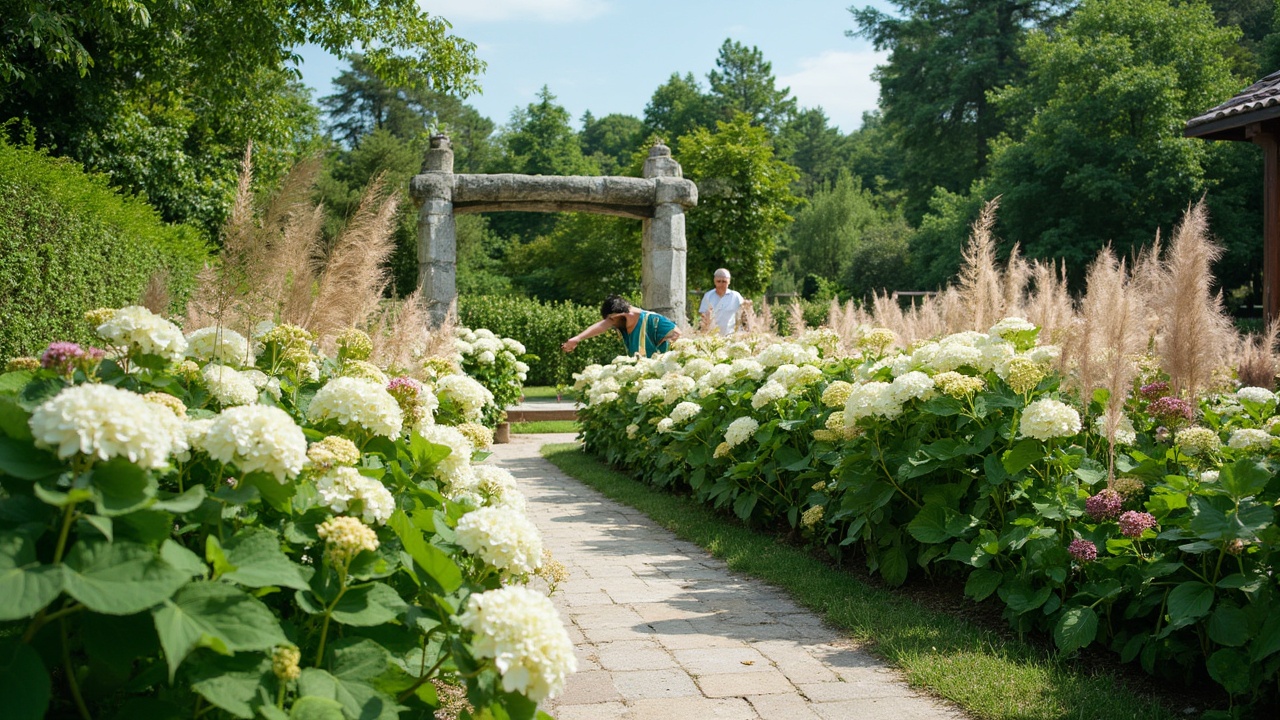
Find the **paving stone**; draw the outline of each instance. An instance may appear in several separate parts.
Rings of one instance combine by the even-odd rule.
[[[800,692],[812,701],[819,703],[864,699],[877,699],[895,697],[908,697],[913,694],[908,687],[901,683],[885,682],[881,683],[867,682],[830,682],[826,683],[801,683],[797,685]]]
[[[772,670],[772,665],[766,657],[754,648],[741,643],[738,647],[678,649],[673,651],[676,660],[693,675],[702,675],[724,673],[764,672]]]
[[[556,720],[619,720],[628,717],[628,708],[621,702],[570,705],[556,704],[553,712]]]
[[[704,675],[695,678],[704,695],[708,697],[744,697],[750,695],[779,694],[794,694],[796,689],[780,672],[772,668],[767,668],[762,672],[740,672]]]
[[[632,700],[689,696],[700,696],[699,690],[688,674],[677,668],[662,670],[643,670],[612,673],[613,685],[624,699]]]
[[[757,720],[758,716],[752,706],[744,700],[735,698],[713,699],[698,697],[682,697],[667,699],[651,699],[639,700],[632,704],[624,717],[628,720]]]
[[[600,645],[598,651],[599,664],[605,669],[611,671],[658,670],[675,668],[677,664],[675,660],[668,652],[654,641],[619,641]]]
[[[800,696],[795,694],[775,694],[773,695],[753,695],[746,698],[750,703],[761,720],[821,720],[820,716],[813,711],[810,703]]]
[[[611,674],[605,671],[595,670],[575,673],[568,678],[563,692],[555,701],[555,705],[568,705],[591,704],[622,700],[622,696],[615,686]]]

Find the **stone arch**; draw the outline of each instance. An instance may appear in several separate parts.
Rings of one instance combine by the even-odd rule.
[[[448,136],[432,135],[421,174],[412,177],[409,190],[418,206],[418,287],[434,325],[456,315],[456,234],[454,216],[458,214],[505,211],[538,212],[582,212],[634,218],[642,221],[642,301],[644,308],[664,315],[682,324],[686,321],[686,244],[684,212],[697,204],[697,185],[682,177],[682,169],[667,146],[656,142],[645,161],[642,178],[611,176],[551,176],[508,174],[454,174],[453,154]]]

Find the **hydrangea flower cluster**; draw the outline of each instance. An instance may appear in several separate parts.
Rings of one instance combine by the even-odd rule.
[[[1241,428],[1233,431],[1228,440],[1228,447],[1254,453],[1259,453],[1270,449],[1275,438],[1265,430],[1249,428]]]
[[[519,509],[502,505],[480,507],[464,515],[459,519],[456,528],[457,542],[470,554],[480,558],[487,564],[505,573],[520,575],[532,573],[541,563],[542,553],[541,536],[537,529]]]
[[[1136,511],[1127,511],[1119,517],[1120,532],[1127,538],[1138,538],[1147,530],[1155,527],[1157,522],[1154,516],[1149,513]]]
[[[259,396],[258,390],[250,378],[244,374],[228,366],[211,363],[203,368],[202,375],[205,386],[216,401],[223,406],[242,406],[256,403]]]
[[[1161,425],[1173,428],[1180,427],[1194,420],[1196,413],[1195,409],[1188,401],[1172,396],[1162,396],[1154,400],[1147,405],[1146,412]]]
[[[442,377],[436,381],[435,390],[440,399],[450,401],[456,405],[465,420],[478,420],[482,415],[486,406],[493,403],[494,397],[492,393],[481,384],[470,377],[462,374],[455,374]]]
[[[398,376],[390,380],[387,385],[387,390],[400,406],[406,424],[415,427],[421,423],[431,424],[434,418],[434,413],[438,406],[438,400],[433,392],[415,379],[405,376]]]
[[[320,422],[330,420],[341,426],[358,426],[373,434],[388,437],[395,437],[400,434],[403,423],[403,414],[395,398],[380,384],[365,380],[347,377],[338,377],[329,381],[315,395],[308,410],[309,420]]]
[[[375,532],[357,518],[346,516],[337,516],[328,519],[317,527],[317,536],[326,541],[325,554],[326,561],[339,570],[345,569],[356,556],[362,552],[375,552],[380,544]]]
[[[307,458],[307,444],[303,432],[286,412],[278,408],[260,405],[249,405],[229,408],[216,417],[201,439],[200,446],[213,460],[234,465],[243,473],[262,471],[272,474],[282,484],[300,473]]]
[[[164,467],[174,449],[174,439],[169,425],[174,416],[171,410],[147,401],[141,395],[107,385],[86,384],[66,388],[34,410],[28,422],[37,446],[53,449],[60,459],[78,455],[105,461],[117,457],[122,457],[144,468],[155,469]]]
[[[380,481],[362,475],[355,467],[339,466],[329,469],[315,479],[316,489],[325,505],[335,512],[347,512],[352,503],[361,502],[361,516],[365,523],[380,525],[385,524],[395,510],[395,499]]]
[[[1081,431],[1081,422],[1079,414],[1075,409],[1057,400],[1043,398],[1027,405],[1021,418],[1019,430],[1022,437],[1029,437],[1045,441],[1057,438],[1072,437]]]
[[[354,443],[348,439],[340,436],[331,435],[323,438],[310,446],[307,451],[307,456],[314,468],[322,471],[341,466],[355,466],[361,460],[361,453]]]
[[[1086,513],[1096,520],[1102,521],[1114,519],[1119,516],[1123,508],[1124,498],[1120,493],[1109,488],[1103,490],[1087,499],[1085,505]]]
[[[492,659],[502,676],[502,686],[505,691],[522,693],[537,703],[561,691],[568,675],[576,671],[577,666],[572,644],[550,600],[542,594],[527,588],[511,586],[472,595],[468,598],[465,612],[459,618],[460,623],[474,634],[473,644],[479,656]]]
[[[196,330],[186,336],[187,345],[186,356],[205,362],[215,362],[237,367],[253,364],[252,347],[247,339],[239,333],[229,329],[216,326],[212,326]]]
[[[759,423],[753,418],[746,416],[735,420],[729,425],[726,431],[724,442],[731,448],[740,445],[752,437],[759,427]]]
[[[423,425],[416,430],[422,437],[433,444],[445,446],[450,449],[449,454],[437,464],[438,478],[447,483],[456,483],[461,476],[471,474],[471,456],[473,452],[473,446],[463,433],[454,427],[442,425]]]
[[[187,349],[187,341],[180,329],[171,322],[156,315],[143,306],[127,306],[113,312],[111,316],[96,328],[97,335],[111,345],[132,352],[158,356],[173,363],[182,359]]]
[[[1193,426],[1177,432],[1174,438],[1175,443],[1180,450],[1188,455],[1194,456],[1203,455],[1218,451],[1222,445],[1220,438],[1216,432],[1208,428],[1197,426]]]
[[[1096,560],[1098,556],[1097,546],[1093,542],[1080,538],[1072,540],[1068,547],[1068,552],[1074,560],[1080,563],[1088,563]]]

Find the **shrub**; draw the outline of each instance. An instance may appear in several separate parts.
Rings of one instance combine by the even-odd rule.
[[[572,383],[573,374],[594,363],[607,363],[624,352],[624,348],[613,333],[585,340],[570,354],[564,353],[559,346],[566,340],[600,319],[598,308],[566,302],[545,303],[532,299],[509,296],[461,296],[459,300],[459,321],[466,327],[489,329],[499,336],[513,338],[525,346],[527,352],[538,359],[530,363],[526,385],[566,385]]]
[[[0,318],[0,358],[34,353],[54,339],[89,341],[91,330],[82,318],[85,311],[99,307],[128,305],[139,300],[153,272],[167,270],[170,293],[181,303],[208,254],[206,244],[195,228],[163,224],[155,210],[138,198],[125,197],[109,187],[104,176],[87,174],[74,162],[49,157],[40,151],[9,145],[0,140]]]

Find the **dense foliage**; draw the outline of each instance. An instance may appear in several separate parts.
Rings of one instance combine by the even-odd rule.
[[[443,372],[431,383],[388,377],[368,362],[369,338],[353,330],[342,335],[336,356],[321,356],[307,332],[289,325],[266,328],[251,341],[229,329],[209,327],[188,334],[138,306],[92,313],[101,350],[64,342],[52,343],[38,360],[16,362],[0,379],[0,644],[7,718],[173,716],[360,719],[434,716],[438,683],[464,684],[470,708],[461,717],[535,718],[537,702],[558,690],[575,666],[568,637],[546,595],[519,586],[541,572],[553,588],[557,577],[509,473],[477,464],[492,437],[479,424],[472,378]]]
[[[611,334],[585,340],[572,353],[566,354],[560,348],[561,344],[585,328],[599,320],[599,309],[567,302],[540,302],[536,300],[512,297],[463,296],[459,298],[459,317],[462,324],[469,327],[484,327],[505,338],[512,338],[524,346],[526,352],[537,358],[529,363],[527,384],[553,386],[572,384],[574,374],[591,364],[608,362],[626,350],[619,339]]]
[[[482,422],[491,428],[506,420],[506,408],[518,403],[523,395],[522,391],[530,368],[526,361],[538,359],[527,353],[523,344],[511,338],[498,337],[490,330],[483,328],[473,331],[466,328],[458,328],[456,348],[461,358],[461,367],[467,375],[474,378],[492,394],[492,403],[486,407]]]
[[[0,358],[34,353],[55,338],[86,341],[91,337],[82,320],[84,312],[103,305],[135,303],[141,298],[153,274],[162,273],[179,306],[209,254],[205,244],[194,228],[162,223],[155,210],[137,198],[127,197],[109,187],[105,176],[86,174],[78,165],[26,147],[16,147],[0,141],[0,289]]]
[[[1208,395],[1198,403],[1174,396],[1153,362],[1136,380],[1112,426],[1107,423],[1105,390],[1081,399],[1051,367],[1059,349],[1036,344],[1038,328],[1013,317],[982,333],[962,332],[900,352],[892,331],[862,328],[859,352],[850,358],[835,353],[840,339],[830,330],[812,331],[795,342],[683,340],[667,355],[586,368],[577,384],[588,406],[580,414],[588,449],[659,486],[687,493],[759,527],[788,530],[837,555],[854,555],[891,585],[919,575],[959,577],[972,599],[997,601],[1015,629],[1048,632],[1063,654],[1098,644],[1158,675],[1183,679],[1211,678],[1235,699],[1273,698],[1280,667],[1280,622],[1274,618],[1280,590],[1274,571],[1277,524],[1277,395],[1251,387]]]

